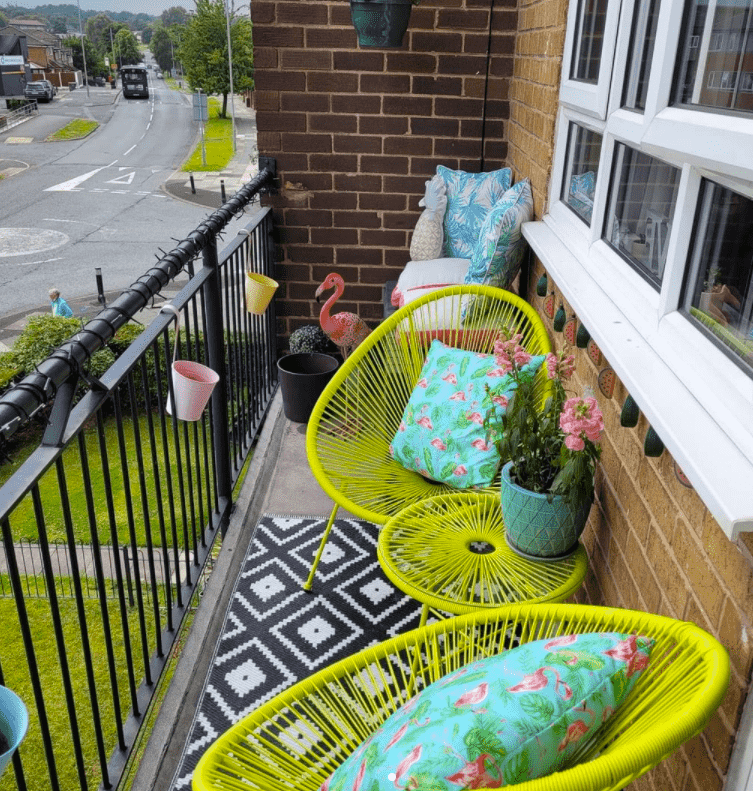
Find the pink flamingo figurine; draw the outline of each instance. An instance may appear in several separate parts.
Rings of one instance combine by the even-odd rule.
[[[330,311],[335,303],[342,295],[344,291],[344,280],[339,274],[331,273],[317,289],[315,295],[318,302],[321,293],[334,287],[335,291],[325,302],[320,313],[320,322],[322,329],[339,348],[345,359],[372,331],[358,315],[348,312],[341,312],[331,316]]]

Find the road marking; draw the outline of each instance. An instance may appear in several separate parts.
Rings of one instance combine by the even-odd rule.
[[[131,171],[130,173],[122,175],[115,178],[104,183],[122,184],[129,185],[133,182],[136,172],[137,171]]]
[[[133,146],[123,153],[123,156],[125,156],[131,152],[136,146],[138,144],[134,144]]]
[[[63,260],[62,256],[55,258],[48,259],[32,262],[25,262],[18,265],[24,266],[28,266],[37,265]]]
[[[45,189],[44,191],[77,191],[76,187],[109,166],[103,166],[87,173]]]

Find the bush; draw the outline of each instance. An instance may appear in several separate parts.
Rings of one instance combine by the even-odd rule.
[[[290,353],[314,352],[329,353],[329,354],[336,353],[338,350],[336,346],[319,326],[313,325],[306,325],[294,331],[289,338]]]

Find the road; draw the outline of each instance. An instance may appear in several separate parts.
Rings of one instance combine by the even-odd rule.
[[[67,300],[96,293],[94,267],[101,267],[105,290],[123,290],[154,263],[159,248],[166,251],[175,246],[175,240],[190,233],[208,214],[207,209],[173,199],[159,188],[183,162],[197,140],[197,128],[192,119],[191,97],[169,89],[150,72],[150,100],[128,100],[108,87],[61,91],[52,103],[40,105],[40,116],[0,134],[0,170],[13,175],[0,181],[0,316],[47,307],[47,290],[55,285]],[[102,125],[83,141],[45,142],[46,137],[74,117],[92,118]]]

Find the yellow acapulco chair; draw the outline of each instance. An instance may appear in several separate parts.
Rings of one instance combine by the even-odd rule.
[[[425,686],[475,660],[502,652],[513,645],[575,633],[614,632],[644,635],[656,639],[648,666],[627,698],[601,729],[581,741],[581,749],[568,769],[515,785],[516,791],[618,791],[674,752],[678,747],[703,729],[725,694],[729,679],[729,660],[726,650],[710,635],[693,624],[642,612],[573,604],[530,604],[506,606],[439,621],[373,646],[320,671],[286,690],[232,727],[207,749],[195,770],[192,783],[193,791],[316,791],[340,763],[389,716]]]
[[[343,364],[320,397],[308,422],[306,442],[307,456],[313,474],[325,492],[335,501],[304,589],[311,590],[314,575],[338,510],[342,506],[357,516],[380,525],[406,507],[429,497],[458,491],[446,485],[433,482],[393,461],[388,449],[419,376],[430,345],[435,338],[452,347],[490,354],[500,329],[522,334],[522,345],[534,356],[552,351],[543,321],[529,304],[511,292],[488,286],[456,286],[432,292],[400,309],[376,328]],[[543,365],[536,380],[543,401],[551,389]],[[499,492],[499,476],[492,486],[478,491]]]

